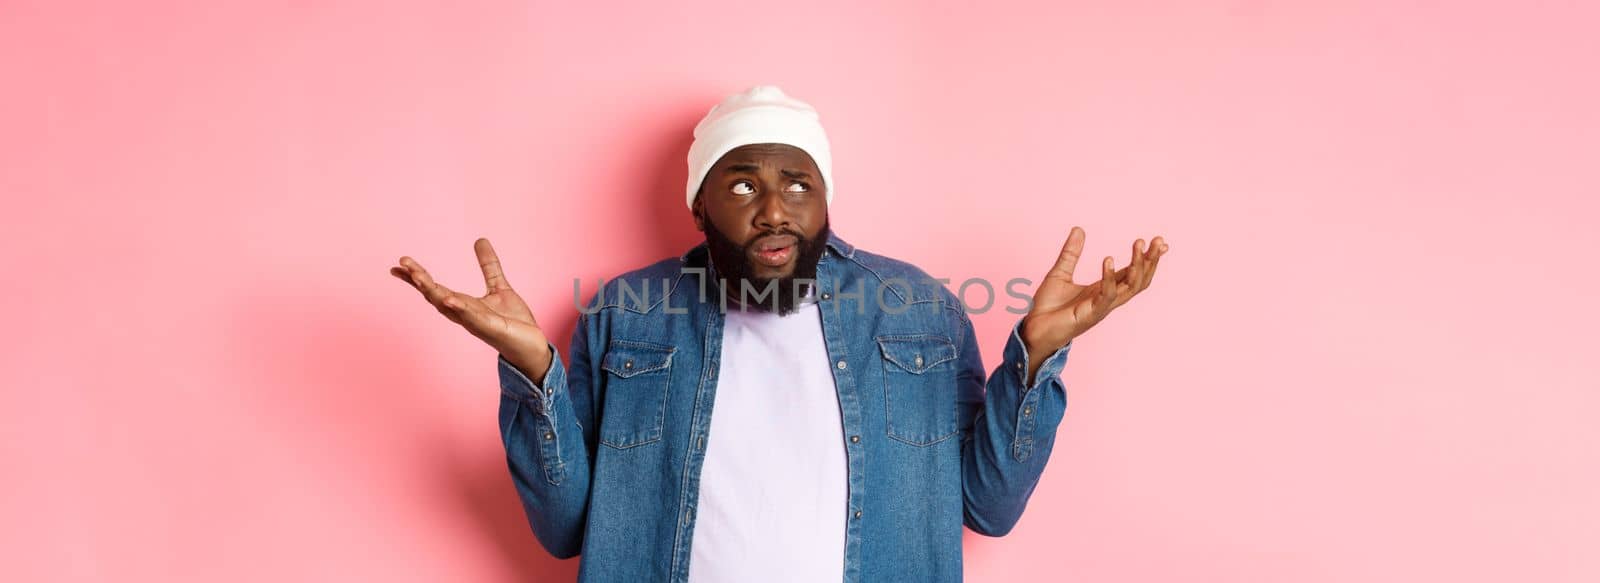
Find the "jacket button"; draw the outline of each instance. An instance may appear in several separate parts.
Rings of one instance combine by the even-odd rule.
[[[923,359],[924,358],[919,355],[917,355],[914,360],[915,365],[921,367],[924,361]]]
[[[624,368],[627,369],[631,369],[633,366],[633,360],[629,360],[624,363]]]
[[[853,435],[849,438],[852,443],[857,443],[861,440],[860,439],[859,435]]]
[[[544,439],[548,440],[552,440],[554,436],[552,432],[546,432],[544,435]]]
[[[854,512],[854,518],[859,519],[862,515],[862,511],[858,510]]]
[[[821,294],[821,299],[823,300],[827,300],[831,298],[831,294],[826,292],[825,292]]]
[[[837,362],[837,368],[842,370],[847,368],[847,365],[845,361],[841,360]]]
[[[1024,416],[1031,416],[1032,411],[1031,407],[1025,407],[1024,412]]]

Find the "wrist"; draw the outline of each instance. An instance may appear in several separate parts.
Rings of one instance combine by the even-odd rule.
[[[1025,347],[1030,355],[1036,355],[1042,351],[1048,354],[1054,350],[1045,339],[1041,338],[1037,332],[1033,330],[1030,321],[1032,314],[1027,314],[1022,320],[1019,329],[1019,337]]]
[[[536,350],[531,353],[504,353],[500,355],[536,384],[541,384],[552,363],[553,353],[547,346],[543,351]]]

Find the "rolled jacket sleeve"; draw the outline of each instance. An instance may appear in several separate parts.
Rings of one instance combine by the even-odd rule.
[[[1005,360],[1010,369],[1008,375],[1021,393],[1020,403],[1014,419],[1016,426],[1011,453],[1020,463],[1032,455],[1032,446],[1042,432],[1053,433],[1063,416],[1066,405],[1065,387],[1060,377],[1071,347],[1070,341],[1047,357],[1034,374],[1034,383],[1030,386],[1025,386],[1028,362],[1032,361],[1020,336],[1021,320],[1013,328],[1004,349]],[[1046,421],[1041,425],[1041,419]]]
[[[1032,385],[1025,385],[1029,355],[1020,335],[1020,320],[1013,326],[1003,350],[1003,361],[987,376],[969,317],[963,313],[960,317],[963,335],[960,407],[963,430],[962,461],[965,524],[980,534],[1003,536],[1017,523],[1038,481],[1053,446],[1056,430],[1066,410],[1066,392],[1060,376],[1071,348],[1071,342],[1054,351],[1035,373]]]
[[[552,345],[550,349],[552,353],[551,365],[539,383],[534,383],[520,370],[502,356],[497,356],[499,380],[502,393],[513,399],[531,403],[541,410],[548,410],[549,402],[553,397],[552,393],[555,388],[564,388],[566,384],[565,367],[560,366],[560,357],[556,348]]]
[[[537,384],[502,356],[496,356],[501,396],[499,414],[501,433],[511,477],[535,536],[548,552],[561,559],[576,556],[581,550],[588,501],[591,459],[583,431],[588,422],[577,415],[587,401],[574,393],[589,390],[586,373],[570,377],[560,352],[551,345],[552,355],[549,370]],[[573,367],[581,369],[589,365],[581,324],[574,336]]]

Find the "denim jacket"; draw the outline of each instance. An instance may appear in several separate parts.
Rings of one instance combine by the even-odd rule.
[[[1003,536],[1016,524],[1044,469],[1067,404],[1059,374],[1071,345],[1061,347],[1042,363],[1030,387],[1023,380],[1029,357],[1014,324],[1000,364],[986,376],[970,318],[953,292],[914,265],[854,248],[834,234],[819,262],[816,279],[823,331],[842,414],[848,481],[844,582],[962,580],[962,526],[989,536]],[[704,243],[683,254],[624,274],[606,284],[582,309],[565,363],[554,347],[551,368],[537,384],[500,356],[497,362],[501,393],[499,421],[511,476],[538,542],[557,558],[581,555],[580,582],[686,581],[702,466],[716,392],[724,312]]]

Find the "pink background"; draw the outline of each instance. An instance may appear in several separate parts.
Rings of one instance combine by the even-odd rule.
[[[1595,360],[1596,153],[1600,151],[1599,8],[1574,2],[1030,3],[640,3],[638,7],[378,2],[6,2],[0,3],[0,186],[4,196],[4,384],[0,408],[0,581],[566,581],[578,566],[543,554],[521,516],[498,443],[493,352],[440,316],[385,271],[402,253],[417,257],[448,285],[478,290],[471,240],[491,236],[516,284],[564,347],[573,323],[572,286],[680,252],[698,238],[680,201],[689,128],[718,97],[755,83],[776,83],[819,108],[835,143],[838,232],[859,246],[910,260],[945,278],[1040,276],[1074,223],[1088,230],[1085,279],[1108,253],[1124,266],[1133,238],[1164,234],[1173,246],[1151,289],[1081,339],[1064,374],[1072,402],[1050,465],[1021,523],[1007,538],[966,537],[967,576],[974,581],[1600,581],[1600,405]],[[975,317],[991,367],[1014,317],[999,310]]]

